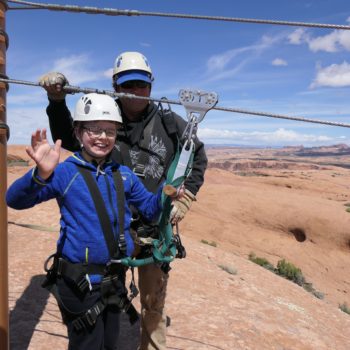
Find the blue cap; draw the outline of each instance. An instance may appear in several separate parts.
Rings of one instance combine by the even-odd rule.
[[[135,80],[139,80],[144,81],[151,84],[153,79],[152,78],[150,73],[140,70],[128,70],[130,71],[126,71],[122,72],[116,76],[115,81],[117,85],[119,85],[125,82]]]

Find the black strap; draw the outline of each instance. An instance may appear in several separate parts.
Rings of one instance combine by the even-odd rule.
[[[125,206],[125,202],[124,185],[122,177],[119,171],[114,171],[113,173],[113,177],[117,194],[118,219],[119,225],[119,246],[120,250],[124,253],[126,252],[126,242],[124,229],[125,219],[124,211]]]
[[[114,235],[106,207],[105,206],[104,201],[100,192],[98,188],[97,184],[89,170],[83,167],[77,166],[79,171],[83,177],[90,191],[100,223],[104,236],[109,252],[111,258],[119,257],[120,253],[118,245]]]
[[[72,263],[66,260],[61,257],[56,258],[54,264],[56,264],[56,272],[58,277],[62,276],[74,282],[75,285],[82,294],[88,291],[90,287],[89,283],[86,277],[87,274],[91,275],[96,274],[103,275],[105,274],[106,266],[97,264],[88,264]]]
[[[104,310],[106,306],[102,301],[98,301],[95,305],[86,311],[85,314],[79,317],[75,318],[73,322],[72,323],[73,327],[79,332],[85,328],[90,329],[95,324],[98,317],[103,311]]]
[[[75,318],[72,324],[73,326],[78,332],[85,328],[90,329],[95,324],[98,317],[101,314],[108,304],[107,305],[102,301],[98,301],[95,305],[86,311],[82,316]],[[120,299],[119,305],[115,305],[122,310],[128,315],[130,324],[132,325],[139,319],[138,314],[135,308],[128,299],[125,297]]]

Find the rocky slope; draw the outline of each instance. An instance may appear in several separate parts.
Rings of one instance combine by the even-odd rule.
[[[214,349],[229,350],[236,349],[287,350],[322,349],[346,350],[350,348],[350,316],[339,309],[339,304],[350,303],[349,259],[350,247],[350,213],[346,212],[349,196],[350,170],[330,166],[311,169],[300,166],[292,169],[261,168],[252,172],[232,171],[212,167],[207,171],[205,184],[191,210],[180,226],[188,257],[173,263],[168,292],[168,313],[172,321],[168,331],[169,349]],[[10,287],[9,302],[11,313],[11,349],[65,349],[67,344],[66,332],[61,322],[55,301],[39,286],[43,276],[43,262],[54,250],[57,234],[18,226],[22,224],[44,225],[56,229],[59,216],[56,203],[52,201],[24,211],[8,210],[8,224],[10,269],[9,274]],[[275,266],[280,259],[285,259],[300,268],[305,278],[324,298],[319,299],[299,286],[249,261],[248,255],[253,252],[256,256],[266,258]],[[135,350],[138,339],[138,325],[130,327],[124,319],[121,350]],[[28,167],[8,167],[8,183],[28,170]],[[215,153],[208,152],[211,164],[222,161],[222,150]],[[268,151],[250,150],[244,156],[250,159],[260,152],[269,157]],[[227,149],[227,157],[238,156]],[[212,244],[204,244],[202,239]]]

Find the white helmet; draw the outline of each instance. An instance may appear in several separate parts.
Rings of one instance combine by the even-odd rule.
[[[78,101],[75,108],[73,120],[74,122],[79,121],[96,121],[100,120],[107,121],[112,121],[122,123],[122,119],[120,111],[115,101],[111,96],[107,95],[100,94],[94,93],[88,93],[90,94],[83,95]]]
[[[113,79],[117,85],[130,80],[141,80],[152,84],[153,78],[152,71],[147,59],[145,56],[138,52],[124,52],[117,57],[115,61],[113,72]]]

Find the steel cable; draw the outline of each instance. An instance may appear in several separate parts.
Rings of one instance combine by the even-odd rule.
[[[328,121],[324,120],[312,119],[299,116],[289,116],[281,114],[277,114],[265,112],[225,107],[216,106],[211,109],[216,110],[234,113],[244,114],[288,120],[297,121],[341,127],[350,128],[350,124],[337,122]],[[65,92],[74,94],[75,93],[95,93],[104,94],[108,95],[112,97],[123,98],[137,99],[146,100],[154,102],[169,103],[169,104],[182,105],[180,101],[161,98],[155,98],[149,97],[137,96],[133,94],[125,93],[118,93],[113,91],[93,88],[85,88],[74,86],[67,85],[62,88]],[[19,84],[23,85],[40,87],[42,86],[38,83],[28,81],[9,79],[0,78],[0,83],[13,84]]]
[[[216,16],[196,15],[172,13],[150,12],[146,12],[135,10],[125,10],[109,8],[84,7],[73,5],[63,5],[38,3],[20,0],[8,0],[8,2],[18,4],[27,5],[31,7],[35,7],[38,9],[44,9],[56,11],[80,12],[90,14],[101,14],[113,16],[147,16],[162,17],[186,19],[206,20],[217,21],[236,22],[260,24],[266,24],[290,26],[310,27],[321,28],[346,30],[350,30],[350,25],[327,24],[317,23],[300,22],[292,21],[272,20],[244,18]]]

